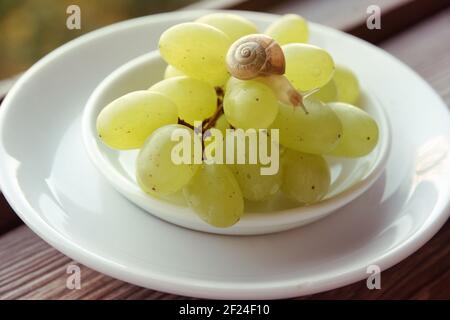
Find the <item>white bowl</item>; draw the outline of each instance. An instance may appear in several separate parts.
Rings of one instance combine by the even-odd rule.
[[[193,210],[186,206],[181,195],[176,195],[166,201],[149,196],[140,189],[135,179],[135,161],[138,151],[116,151],[105,146],[98,137],[96,129],[96,120],[99,113],[108,103],[121,96],[132,91],[146,89],[162,79],[166,64],[160,56],[158,51],[153,51],[129,62],[116,70],[100,83],[89,98],[83,115],[82,128],[84,143],[90,157],[98,169],[118,191],[141,208],[162,219],[181,226],[200,231],[222,234],[246,235],[272,233],[295,228],[315,221],[326,216],[354,199],[370,187],[384,169],[389,149],[390,131],[387,119],[381,106],[373,96],[367,93],[363,94],[362,105],[377,121],[380,131],[379,143],[373,152],[367,156],[357,159],[327,158],[332,172],[332,183],[329,192],[323,201],[309,206],[302,206],[289,200],[280,193],[268,201],[258,202],[246,202],[244,215],[236,225],[228,228],[218,228],[208,225],[197,216]]]

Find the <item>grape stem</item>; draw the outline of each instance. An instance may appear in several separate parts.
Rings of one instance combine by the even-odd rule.
[[[202,134],[202,149],[204,153],[205,149],[205,144],[204,140],[208,134],[208,130],[214,127],[216,123],[220,116],[224,113],[223,108],[223,99],[224,93],[222,88],[218,87],[216,88],[217,98],[217,107],[213,115],[209,118],[203,121],[202,126],[197,128],[180,118],[178,120],[178,124],[183,125],[192,129],[196,133],[200,131],[206,134]],[[203,154],[203,161],[205,159]]]
[[[223,90],[220,88],[216,88],[216,89],[218,96],[217,103],[217,107],[213,115],[209,118],[204,120],[202,124],[202,132],[206,132],[207,130],[213,128],[220,116],[224,113],[223,110]],[[196,131],[196,128],[192,125],[180,118],[178,118],[178,124],[186,126],[195,131]]]
[[[203,128],[203,132],[205,132],[213,127],[215,127],[214,126],[219,118],[223,113],[223,108],[222,104],[220,104],[213,115],[214,116],[212,116],[204,122]]]
[[[194,127],[193,126],[182,119],[180,118],[178,118],[178,124],[183,125],[190,128],[190,129],[194,130]]]
[[[215,90],[216,90],[217,98],[217,107],[215,113],[209,118],[205,120],[202,127],[203,131],[204,132],[205,132],[215,126],[216,123],[220,116],[224,113],[223,110],[223,106],[224,90],[220,87],[216,87]]]

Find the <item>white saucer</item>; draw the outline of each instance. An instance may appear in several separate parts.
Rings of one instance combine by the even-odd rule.
[[[171,13],[133,20],[100,30],[78,39],[53,52],[29,70],[10,92],[0,109],[0,184],[3,192],[14,209],[31,228],[50,244],[77,261],[106,274],[142,286],[183,295],[213,298],[278,298],[304,295],[331,289],[366,278],[366,267],[375,263],[384,270],[410,255],[434,235],[448,218],[450,207],[450,119],[447,107],[428,85],[407,67],[383,51],[355,38],[321,26],[312,25],[313,42],[327,48],[327,42],[317,43],[315,33],[326,34],[326,38],[340,38],[342,47],[352,47],[345,56],[332,52],[337,61],[351,67],[386,108],[392,128],[392,146],[385,172],[366,193],[325,219],[295,230],[263,236],[224,236],[192,231],[172,225],[150,215],[132,204],[113,189],[91,164],[82,145],[80,130],[80,117],[89,96],[98,83],[120,65],[153,49],[162,30],[180,21],[191,20],[205,12],[196,11]],[[244,12],[240,14],[264,25],[274,19],[272,15]]]
[[[327,216],[348,203],[364,192],[377,180],[384,170],[389,151],[390,131],[386,114],[380,104],[372,95],[365,93],[361,102],[364,109],[372,115],[379,125],[379,141],[375,149],[367,156],[355,159],[327,157],[331,172],[332,182],[328,193],[322,202],[303,207],[279,193],[267,201],[261,202],[246,202],[244,215],[236,225],[228,228],[217,228],[209,225],[199,218],[197,214],[185,204],[182,195],[171,196],[170,202],[152,197],[143,192],[136,182],[135,174],[136,170],[135,164],[138,150],[120,151],[109,149],[97,136],[96,121],[99,113],[107,104],[126,93],[138,90],[144,90],[162,79],[167,65],[156,50],[130,61],[113,72],[101,82],[91,95],[83,112],[82,133],[85,146],[91,159],[96,167],[115,188],[131,201],[150,213],[162,219],[190,229],[218,234],[247,235],[265,234],[288,230],[311,223]]]

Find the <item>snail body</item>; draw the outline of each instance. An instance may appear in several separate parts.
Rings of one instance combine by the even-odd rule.
[[[227,68],[231,75],[235,78],[242,80],[249,80],[254,79],[270,87],[281,102],[291,105],[295,107],[299,106],[303,108],[306,114],[308,113],[304,105],[302,94],[295,89],[290,82],[284,75],[286,66],[285,57],[281,46],[273,39],[267,35],[259,34],[252,34],[241,38],[232,44],[228,51],[226,60]]]
[[[243,80],[247,80],[262,76],[277,75],[283,75],[285,72],[285,60],[283,51],[277,42],[270,37],[262,34],[252,34],[241,38],[232,44],[228,51],[226,60],[228,71],[236,78]]]

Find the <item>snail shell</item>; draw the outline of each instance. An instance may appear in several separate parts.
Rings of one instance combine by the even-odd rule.
[[[243,80],[247,80],[255,78],[259,76],[266,76],[274,74],[281,75],[285,73],[285,61],[284,54],[279,44],[270,37],[262,34],[252,34],[241,38],[232,44],[228,51],[226,60],[228,71],[236,78]]]

